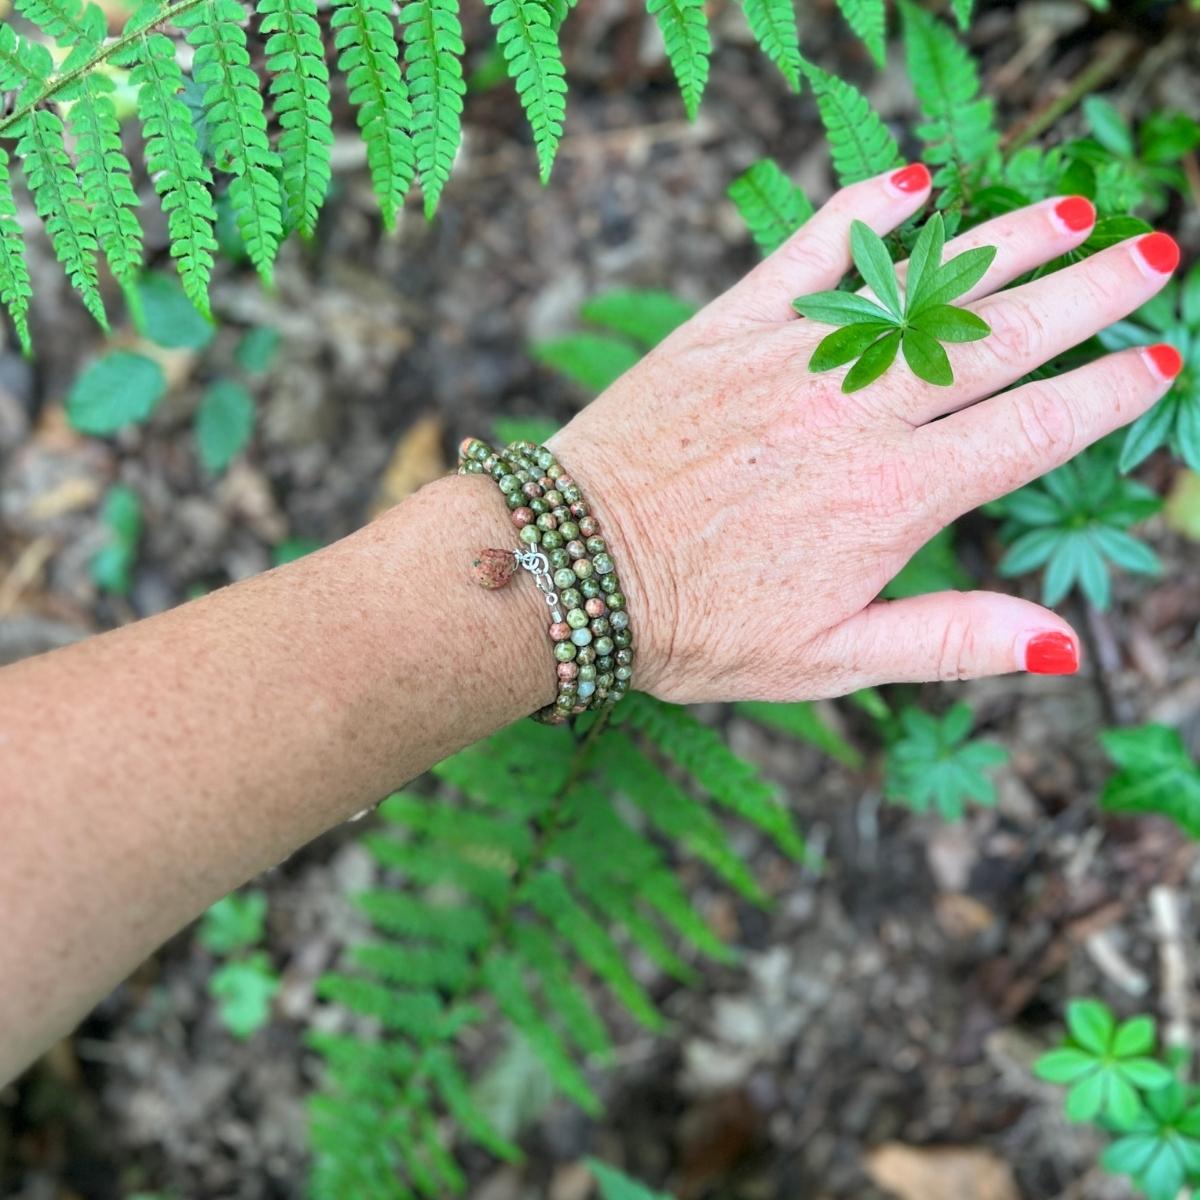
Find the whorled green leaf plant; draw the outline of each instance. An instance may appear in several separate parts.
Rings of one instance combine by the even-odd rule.
[[[842,383],[842,391],[849,394],[865,387],[886,373],[900,351],[914,375],[931,384],[947,387],[955,377],[943,344],[976,341],[991,333],[988,324],[976,314],[949,303],[970,290],[983,277],[995,257],[996,247],[976,247],[942,262],[946,235],[942,214],[935,214],[924,226],[914,245],[903,290],[885,242],[861,220],[852,222],[851,249],[855,266],[873,296],[843,291],[826,291],[798,298],[793,305],[803,316],[819,323],[841,326],[819,343],[810,360],[809,371],[824,372],[854,362]]]

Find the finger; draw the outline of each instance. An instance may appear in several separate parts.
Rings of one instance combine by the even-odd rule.
[[[1079,668],[1079,640],[1069,624],[1053,613],[1029,601],[991,592],[942,592],[900,600],[876,602],[825,635],[818,648],[821,656],[844,666],[836,682],[839,692],[885,683],[959,680],[1023,671],[1041,674],[1072,674]]]
[[[1067,196],[1052,199],[1008,213],[977,226],[947,243],[943,253],[943,262],[968,250],[986,246],[996,247],[997,255],[984,277],[968,292],[953,302],[960,306],[998,290],[1024,274],[1071,251],[1086,241],[1095,225],[1096,211],[1090,201],[1081,196]],[[895,268],[902,284],[906,282],[909,264],[907,259]]]
[[[1111,354],[1066,374],[1021,386],[914,431],[912,447],[918,462],[939,464],[948,480],[946,508],[936,515],[946,521],[1012,491],[1071,459],[1088,445],[1143,414],[1168,391],[1184,365],[1179,352],[1172,346],[1160,344]]]
[[[742,324],[788,321],[797,316],[791,302],[800,295],[835,288],[851,266],[850,226],[857,218],[882,235],[903,223],[926,202],[931,188],[930,172],[919,162],[842,188],[783,245],[749,273],[717,302],[715,308],[722,318]]]
[[[980,300],[967,306],[991,325],[991,333],[979,341],[946,347],[955,377],[949,386],[937,387],[914,383],[903,414],[914,424],[922,424],[1002,389],[1141,306],[1167,283],[1179,260],[1179,246],[1166,233],[1151,233],[1119,244],[1054,274]]]

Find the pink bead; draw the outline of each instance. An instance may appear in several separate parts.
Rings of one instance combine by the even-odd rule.
[[[553,490],[555,485],[553,480],[547,476],[543,476],[538,482],[540,487],[545,491]]]
[[[602,617],[607,610],[605,602],[597,597],[588,599],[585,604],[585,610],[588,616],[592,618],[597,618]]]
[[[567,640],[571,634],[571,627],[565,622],[555,622],[550,625],[549,630],[549,635],[553,641],[559,642]]]
[[[481,551],[472,564],[473,573],[477,582],[485,589],[494,590],[505,586],[511,578],[516,568],[516,563],[512,551],[500,549],[486,549]]]
[[[571,504],[569,510],[571,516],[578,520],[583,518],[588,515],[586,504],[582,501],[578,501]]]
[[[557,529],[558,521],[551,513],[543,514],[543,521],[540,527],[545,529],[552,530]]]
[[[578,674],[578,667],[575,662],[557,663],[557,674],[560,681],[570,681],[575,679]]]
[[[535,520],[535,515],[532,509],[527,507],[520,507],[512,511],[511,518],[513,522],[518,528],[522,528],[534,522]]]
[[[601,530],[598,522],[593,516],[586,516],[579,521],[580,531],[584,537],[588,537],[597,536]]]
[[[540,497],[543,493],[542,487],[538,484],[532,481],[524,484],[522,488],[523,494],[528,497],[533,498]]]

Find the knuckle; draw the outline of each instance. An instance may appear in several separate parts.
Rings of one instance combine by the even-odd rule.
[[[1026,305],[1008,301],[997,305],[987,315],[992,331],[987,343],[1000,359],[1007,362],[1026,360],[1040,361],[1044,358],[1043,349],[1047,344],[1047,326],[1041,316]]]
[[[1017,417],[1023,444],[1039,458],[1067,458],[1079,443],[1080,433],[1074,409],[1058,386],[1050,380],[1032,387],[1017,406]]]
[[[977,638],[970,604],[966,596],[960,593],[945,597],[949,610],[939,644],[935,667],[939,681],[954,681],[970,678],[972,665],[977,659]]]
[[[784,243],[777,253],[781,264],[789,270],[789,274],[802,271],[813,278],[821,278],[830,275],[842,265],[842,255],[824,239],[802,232]]]

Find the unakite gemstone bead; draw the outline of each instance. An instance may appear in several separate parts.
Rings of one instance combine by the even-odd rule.
[[[601,594],[601,589],[600,582],[595,579],[583,580],[579,585],[579,589],[585,598],[590,599],[599,597]]]
[[[511,518],[514,524],[518,528],[522,528],[530,524],[535,523],[535,515],[532,510],[525,506],[521,506],[512,511]]]
[[[586,558],[579,558],[573,564],[573,570],[576,576],[580,579],[587,579],[592,577],[594,568],[592,561]]]
[[[561,547],[551,548],[548,552],[548,558],[551,568],[556,571],[565,568],[569,569],[571,561],[565,550]]]
[[[554,460],[552,452],[544,448],[538,448],[533,451],[533,455],[540,468],[545,471],[553,464]]]
[[[618,592],[619,585],[614,572],[601,577],[599,582],[601,590],[605,593],[611,595]],[[611,603],[609,607],[613,607]]]
[[[590,630],[586,628],[574,628],[570,636],[571,641],[578,647],[586,646],[592,642],[592,635]]]
[[[567,485],[562,485],[560,480],[560,489],[563,497],[568,504],[577,502],[582,498],[578,487],[573,484]]]
[[[554,549],[561,548],[563,540],[560,533],[556,530],[548,530],[543,533],[541,541],[542,547],[548,551]]]
[[[596,690],[596,683],[592,681],[587,681],[581,680],[578,685],[578,695],[582,698],[587,698],[592,696]]]
[[[530,499],[521,497],[532,511],[539,516],[548,512],[549,507],[543,498],[534,498]]]
[[[577,522],[568,518],[560,519],[558,528],[565,540],[570,541],[579,538],[579,528]]]
[[[617,631],[628,629],[629,625],[629,617],[626,611],[618,611],[611,614],[610,620],[612,630]]]
[[[595,681],[597,674],[597,669],[595,665],[589,664],[577,666],[578,678],[582,680]]]
[[[600,531],[600,526],[598,520],[593,516],[589,516],[579,520],[580,530],[584,537],[590,537],[598,535]]]
[[[581,501],[570,504],[570,509],[571,515],[582,522],[583,519],[588,517],[590,512],[585,502]],[[581,532],[586,532],[582,528],[581,524]]]
[[[599,673],[596,680],[597,688],[607,691],[612,685],[614,680],[612,673]]]
[[[588,645],[579,650],[578,657],[579,664],[591,664],[595,662],[596,658],[596,652],[593,646]]]
[[[570,516],[569,509],[564,506],[560,505],[555,507],[551,510],[553,514],[559,522],[560,527],[566,522],[570,520]],[[568,535],[571,536],[578,536],[576,535]]]
[[[516,475],[512,474],[505,474],[499,481],[499,486],[502,492],[509,494],[520,490],[520,481]]]
[[[553,650],[555,658],[559,662],[567,662],[573,660],[577,654],[577,648],[570,640],[557,642]]]
[[[589,598],[584,606],[587,615],[592,618],[597,618],[605,616],[607,611],[607,607],[604,601],[597,597],[595,598]]]
[[[612,639],[615,646],[619,648],[629,648],[632,644],[632,635],[629,629],[618,631],[612,635]]]
[[[632,667],[625,665],[620,665],[615,668],[614,675],[616,681],[628,681],[632,675]]]
[[[614,647],[613,639],[607,636],[599,637],[595,642],[595,648],[598,656],[605,656],[611,654]],[[591,641],[591,634],[588,630],[588,640]]]
[[[578,629],[586,627],[589,619],[585,611],[581,608],[576,607],[567,612],[566,616],[566,620],[569,626],[574,629]]]
[[[607,594],[607,604],[610,609],[619,611],[625,609],[626,605],[626,599],[623,593],[618,590],[615,590]]]
[[[572,559],[580,559],[586,556],[586,548],[582,541],[576,539],[567,542],[565,548]]]
[[[593,536],[586,539],[586,548],[588,553],[592,555],[597,555],[605,552],[607,548],[607,544],[604,539],[598,536]]]
[[[513,493],[504,497],[506,503],[508,508],[513,511],[519,510],[525,499],[520,493]]]
[[[576,574],[571,568],[565,567],[556,570],[553,576],[553,580],[555,587],[561,590],[572,586],[576,580]]]
[[[621,666],[631,666],[634,660],[634,650],[627,648],[617,650],[615,657],[617,664]]]
[[[572,697],[576,694],[577,684],[575,681],[561,681],[558,693],[559,697]]]
[[[598,553],[593,560],[593,565],[596,572],[601,575],[606,575],[614,571],[614,564],[611,556],[606,553]]]
[[[540,544],[541,536],[541,532],[535,525],[527,525],[519,531],[519,540],[528,545],[532,546],[536,546]]]
[[[536,523],[539,528],[545,531],[556,530],[558,522],[551,513],[545,512],[537,516]]]
[[[549,505],[556,507],[564,504],[564,495],[556,488],[551,488],[544,493],[544,497]]]
[[[583,606],[584,601],[580,591],[573,587],[563,590],[560,594],[560,601],[564,608],[569,609],[578,608]],[[557,568],[558,564],[552,564]],[[569,565],[565,563],[561,565]]]
[[[598,657],[595,665],[600,672],[612,672],[614,665],[613,660],[611,655]]]
[[[594,635],[598,637],[606,635],[610,633],[611,629],[610,623],[608,619],[604,617],[601,617],[591,620],[589,627]]]

